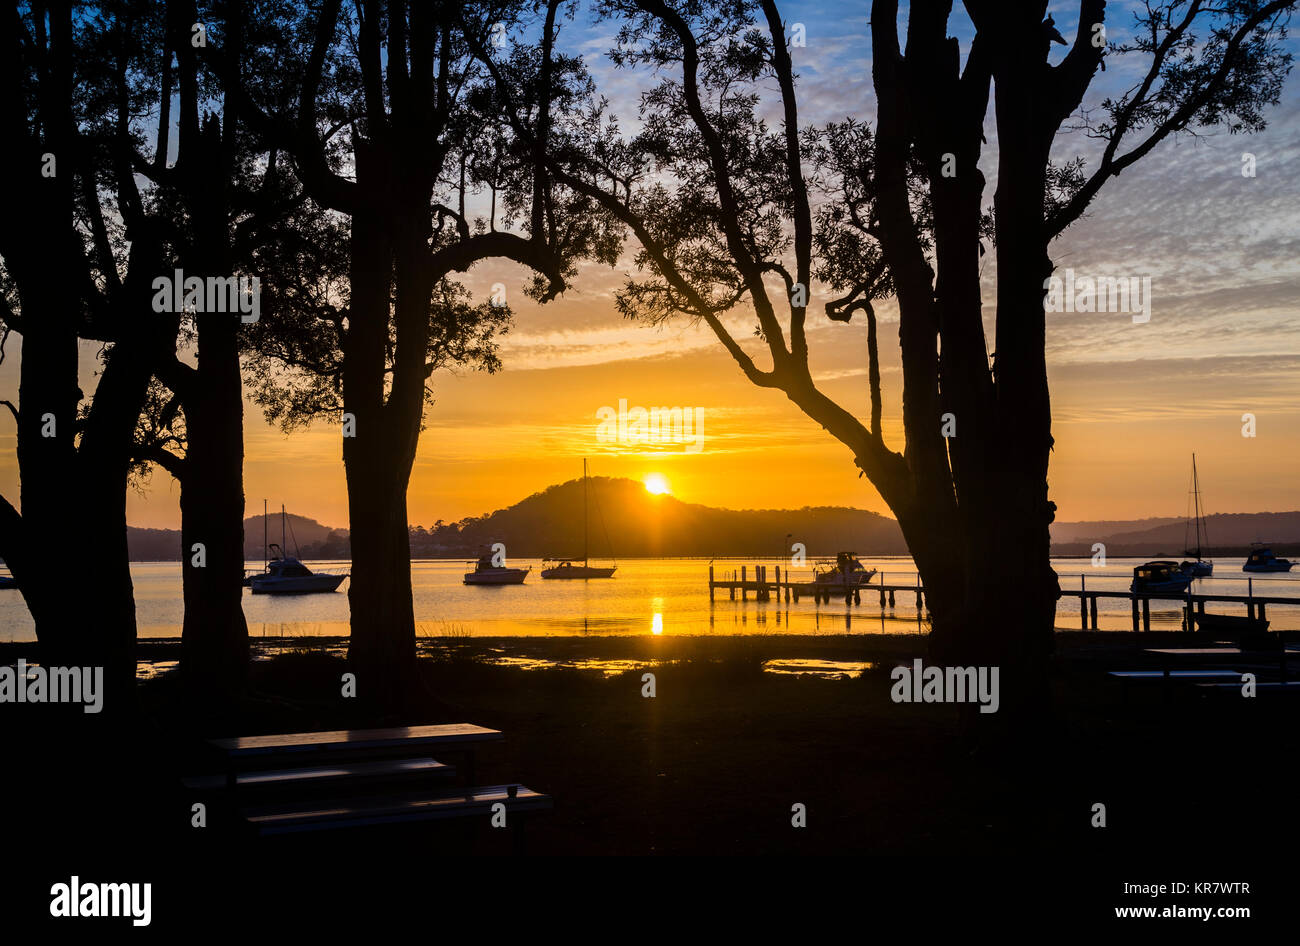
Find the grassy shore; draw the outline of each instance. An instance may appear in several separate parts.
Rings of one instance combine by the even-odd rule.
[[[1268,777],[1290,743],[1292,703],[1197,692],[1195,687],[1137,687],[1126,693],[1104,671],[1163,665],[1143,648],[1173,643],[1179,635],[1076,634],[1062,635],[1052,669],[1054,712],[1044,735],[1001,756],[972,752],[971,715],[952,705],[893,703],[889,668],[924,654],[915,636],[461,639],[445,640],[419,663],[421,697],[397,719],[339,694],[346,662],[319,641],[287,642],[277,656],[254,663],[250,695],[231,706],[196,703],[177,674],[165,674],[140,686],[138,711],[123,735],[60,743],[32,729],[18,739],[18,749],[40,772],[16,804],[53,820],[68,803],[92,811],[96,831],[123,832],[190,864],[212,844],[234,844],[238,859],[368,843],[366,837],[269,844],[194,834],[178,776],[203,770],[205,737],[435,722],[471,722],[503,730],[507,738],[480,753],[479,783],[519,782],[555,796],[555,808],[526,825],[529,852],[583,854],[742,854],[1005,855],[1066,858],[1208,851],[1270,836],[1288,793]],[[631,660],[652,665],[658,695],[642,697],[642,668],[612,674],[567,668],[528,670],[490,663],[501,656]],[[456,852],[499,853],[501,833],[434,828],[401,832],[396,843]],[[794,657],[869,662],[874,667],[853,680],[764,673],[764,661]],[[795,804],[806,806],[807,828],[790,824]],[[1092,827],[1097,803],[1106,805],[1106,828]],[[88,770],[99,779],[93,796],[83,792]]]
[[[451,641],[420,665],[426,700],[405,723],[468,721],[503,730],[507,739],[480,754],[480,783],[517,781],[555,796],[556,809],[528,826],[529,849],[541,853],[830,853],[933,854],[1142,851],[1157,843],[1166,851],[1215,843],[1188,823],[1219,824],[1227,843],[1255,819],[1261,829],[1271,816],[1254,804],[1243,774],[1275,755],[1288,730],[1289,703],[1213,698],[1192,688],[1120,688],[1105,670],[1164,665],[1145,648],[1169,644],[1177,634],[1118,639],[1116,634],[1063,634],[1052,671],[1055,714],[1048,740],[1018,747],[1010,757],[972,754],[971,715],[952,705],[896,704],[889,699],[889,669],[922,654],[916,637],[798,637],[463,639]],[[145,686],[144,707],[180,740],[202,728],[214,733],[296,731],[397,722],[368,715],[360,703],[338,697],[344,661],[312,645],[263,662],[254,669],[254,698],[226,717],[197,720],[167,677]],[[655,672],[657,696],[642,697],[642,668],[611,674],[565,668],[528,670],[488,663],[503,656],[644,661]],[[857,680],[765,674],[764,661],[795,657],[873,663]],[[1107,828],[1092,827],[1093,804],[1107,805]],[[808,828],[791,827],[794,804],[807,807]]]

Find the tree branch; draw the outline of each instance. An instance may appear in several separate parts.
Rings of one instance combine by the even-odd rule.
[[[1069,201],[1046,221],[1046,232],[1054,238],[1080,217],[1105,182],[1141,159],[1167,137],[1186,128],[1194,116],[1219,91],[1235,64],[1243,42],[1259,25],[1294,5],[1295,0],[1271,0],[1248,17],[1229,39],[1218,67],[1208,81],[1185,99],[1172,115],[1162,122],[1141,142],[1119,157],[1115,156],[1135,116],[1144,105],[1169,53],[1190,26],[1195,16],[1204,11],[1199,0],[1193,0],[1186,15],[1177,26],[1172,26],[1156,50],[1150,67],[1138,91],[1119,113],[1097,170]]]
[[[1080,0],[1078,26],[1072,47],[1060,64],[1050,69],[1050,84],[1056,107],[1046,118],[1054,129],[1078,108],[1104,56],[1104,45],[1094,45],[1094,28],[1104,22],[1106,0]],[[1200,0],[1193,0],[1193,10]]]
[[[784,134],[786,148],[785,167],[792,194],[795,236],[796,274],[795,282],[803,286],[806,294],[810,292],[813,227],[807,188],[802,172],[797,110],[792,62],[785,39],[783,25],[774,0],[761,0],[773,44],[773,63],[782,97]],[[805,330],[806,306],[794,306],[791,302],[791,353],[796,364],[807,365],[808,351]]]
[[[183,481],[186,468],[186,462],[184,458],[179,457],[156,445],[134,444],[132,448],[132,460],[136,462],[153,463],[163,468],[178,481]]]
[[[739,222],[739,205],[731,178],[724,145],[703,108],[699,90],[699,51],[696,39],[685,19],[660,0],[637,0],[637,5],[666,24],[676,35],[682,47],[682,87],[687,110],[704,141],[721,211],[719,219],[729,250],[749,289],[752,300],[776,367],[783,367],[791,356],[785,345],[784,333],[775,315],[763,282],[760,264],[748,250]]]

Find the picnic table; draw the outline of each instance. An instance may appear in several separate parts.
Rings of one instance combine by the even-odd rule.
[[[501,805],[512,815],[551,808],[551,797],[518,784],[475,786],[475,749],[504,738],[501,731],[467,723],[416,726],[245,736],[209,740],[209,745],[223,761],[224,774],[182,780],[187,789],[196,792],[221,791],[227,809],[236,810],[241,824],[259,834],[275,834],[486,815]],[[514,822],[516,847],[522,844],[517,816]],[[453,766],[441,760],[454,755],[459,765]],[[460,782],[460,787],[445,787],[450,778]]]

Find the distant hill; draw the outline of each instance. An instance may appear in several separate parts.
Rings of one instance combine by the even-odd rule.
[[[347,530],[333,529],[307,517],[287,514],[285,532],[290,555],[298,548],[304,558],[314,559],[348,557]],[[179,530],[154,529],[128,527],[128,553],[132,561],[176,561],[181,559],[181,534]],[[263,521],[261,514],[244,519],[245,559],[249,562],[260,561],[262,557]],[[277,543],[281,542],[281,526],[279,513],[275,513],[267,518],[268,541]]]
[[[796,510],[728,510],[683,502],[669,495],[652,495],[636,480],[595,476],[589,480],[591,558],[738,555],[788,555],[791,542],[803,542],[809,555],[828,555],[840,550],[852,550],[864,554],[905,554],[906,548],[896,521],[872,512],[844,507],[807,507]],[[534,494],[509,507],[482,517],[474,517],[430,531],[418,530],[412,541],[418,548],[421,538],[429,550],[469,554],[496,541],[505,543],[509,557],[582,556],[583,543],[583,482],[575,479]]]
[[[651,495],[638,480],[598,477],[590,479],[590,557],[772,556],[789,554],[787,541],[804,543],[809,556],[823,556],[847,549],[866,555],[907,554],[897,522],[873,512],[841,506],[821,506],[790,510],[729,510],[682,502],[671,495]],[[582,556],[583,481],[574,480],[550,487],[504,509],[432,528],[411,527],[411,544],[414,557],[469,556],[499,540],[513,557]],[[1104,542],[1109,556],[1181,557],[1184,547],[1184,520],[1178,516],[1142,519],[1057,522],[1051,526],[1054,556],[1091,555],[1093,543]],[[1207,520],[1208,554],[1243,554],[1253,541],[1269,541],[1280,555],[1300,555],[1300,511],[1212,515]],[[288,549],[307,559],[347,559],[350,554],[347,529],[332,528],[305,516],[287,516]],[[132,560],[177,561],[181,556],[180,531],[129,528],[128,545]],[[263,528],[261,515],[245,519],[245,557],[250,564],[261,560]],[[267,521],[270,542],[280,542],[280,516],[272,514]]]
[[[1108,556],[1182,556],[1184,552],[1186,525],[1183,518],[1163,517],[1140,520],[1057,523],[1052,526],[1052,552],[1056,555],[1090,555],[1092,543],[1105,543]],[[1252,542],[1269,542],[1278,554],[1293,554],[1300,550],[1300,511],[1210,515],[1204,520],[1208,541],[1202,551],[1208,554],[1243,554]]]
[[[1184,520],[1180,517],[1152,517],[1138,520],[1101,520],[1051,523],[1050,530],[1053,544],[1088,543],[1099,541],[1098,536],[1109,536],[1175,524],[1181,529]]]
[[[589,480],[591,554],[592,558],[737,555],[789,555],[788,541],[803,542],[810,556],[828,555],[840,550],[853,550],[863,554],[906,554],[906,548],[896,522],[877,513],[844,507],[808,507],[798,510],[729,510],[685,503],[673,497],[651,495],[639,481],[598,477]],[[581,556],[583,543],[583,482],[576,479],[544,490],[500,511],[429,529],[411,528],[412,554],[416,557],[469,556],[497,541],[505,543],[508,555],[516,557]],[[305,559],[348,558],[348,530],[331,528],[312,519],[290,513],[287,527],[290,554],[297,549]],[[140,561],[176,561],[181,559],[180,531],[134,528],[127,530],[130,559]],[[261,515],[245,519],[245,557],[250,564],[261,560],[263,528]],[[280,542],[280,517],[274,514],[268,520],[269,540]]]

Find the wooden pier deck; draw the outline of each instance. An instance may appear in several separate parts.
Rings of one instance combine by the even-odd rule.
[[[793,577],[789,569],[761,564],[740,566],[738,575],[733,571],[730,577],[716,577],[714,565],[710,564],[708,581],[710,600],[714,600],[717,589],[727,590],[730,600],[748,600],[751,593],[757,602],[780,601],[799,603],[801,597],[811,598],[819,604],[841,599],[848,605],[859,605],[876,595],[881,608],[894,607],[899,595],[914,595],[919,619],[925,608],[925,591],[918,574],[915,582],[892,583],[885,581],[885,572],[878,573],[878,580],[852,587],[833,584],[818,584],[804,577]],[[1082,576],[1079,589],[1061,589],[1061,612],[1065,612],[1064,599],[1078,598],[1081,630],[1098,629],[1098,600],[1104,598],[1131,601],[1132,630],[1151,631],[1151,601],[1178,602],[1183,605],[1183,629],[1191,629],[1193,615],[1205,615],[1208,603],[1243,605],[1248,618],[1266,620],[1268,605],[1300,606],[1300,596],[1253,593],[1253,580],[1247,579],[1248,595],[1219,593],[1137,593],[1113,590],[1091,590],[1086,587],[1086,576]]]
[[[771,601],[774,592],[778,601],[784,596],[785,602],[799,602],[801,597],[811,597],[814,601],[828,603],[832,600],[843,600],[847,603],[861,604],[863,594],[879,593],[881,606],[895,606],[896,595],[904,593],[915,595],[918,609],[924,607],[924,590],[918,579],[915,583],[898,584],[884,583],[884,573],[879,574],[881,581],[852,587],[832,584],[818,584],[806,577],[793,578],[788,568],[783,575],[781,565],[772,566],[769,579],[769,565],[755,564],[751,576],[748,565],[740,565],[739,577],[716,578],[714,565],[709,567],[709,586],[710,600],[714,600],[716,589],[727,589],[731,600],[735,600],[739,591],[741,600],[748,600],[750,593],[760,602]]]

